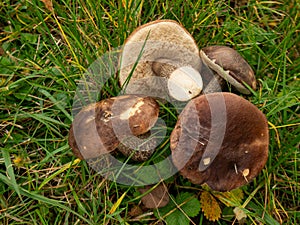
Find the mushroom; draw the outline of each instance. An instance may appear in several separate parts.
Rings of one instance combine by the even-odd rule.
[[[205,47],[200,50],[200,56],[204,63],[210,68],[218,75],[215,79],[216,79],[220,82],[220,86],[223,87],[226,85],[226,82],[230,83],[235,89],[241,93],[245,94],[249,94],[251,93],[245,85],[246,84],[255,91],[256,87],[256,81],[255,77],[254,72],[251,67],[243,57],[235,50],[229,47],[225,46],[221,46],[215,45],[217,46],[211,46]],[[208,89],[205,93],[212,92],[212,89]],[[224,79],[222,82],[220,78]]]
[[[119,81],[127,94],[142,94],[162,99],[166,99],[166,97],[171,97],[179,101],[186,101],[198,95],[202,89],[202,80],[199,72],[201,64],[198,47],[193,38],[188,31],[175,21],[169,20],[159,20],[151,22],[139,27],[127,38],[121,55]]]
[[[156,137],[155,136],[151,136],[151,131],[150,133],[149,131],[144,134],[138,135],[137,137],[135,136],[129,137],[125,139],[119,144],[118,149],[124,156],[129,157],[133,160],[142,162],[148,160],[151,156],[155,149],[158,143],[158,141]]]
[[[108,98],[96,103],[91,104],[83,108],[75,117],[69,132],[69,144],[75,155],[76,156],[81,159],[90,159],[99,157],[104,154],[114,151],[119,145],[123,143],[124,147],[134,147],[134,145],[126,146],[126,140],[129,139],[136,141],[140,144],[138,136],[143,135],[149,132],[156,122],[158,118],[159,110],[159,105],[153,98],[139,95],[124,95],[122,96]],[[154,151],[156,146],[153,143],[148,150]]]
[[[191,100],[186,106],[180,114],[176,125],[171,134],[170,141],[170,147],[172,151],[172,160],[175,165],[183,176],[195,184],[206,184],[216,191],[229,191],[245,184],[252,180],[257,176],[264,166],[267,160],[269,139],[267,119],[263,113],[254,105],[241,97],[231,93],[216,92],[200,96]]]

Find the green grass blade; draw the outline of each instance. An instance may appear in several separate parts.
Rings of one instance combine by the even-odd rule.
[[[7,175],[7,179],[10,180],[10,183],[13,189],[14,190],[15,190],[21,200],[22,200],[20,189],[18,184],[15,178],[15,174],[12,162],[11,163],[11,158],[8,149],[1,149],[2,155],[3,156],[6,168]]]

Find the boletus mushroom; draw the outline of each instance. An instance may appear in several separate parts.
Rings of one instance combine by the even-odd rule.
[[[172,159],[174,164],[183,176],[196,184],[206,184],[216,191],[228,191],[239,187],[249,182],[255,178],[263,168],[267,160],[269,139],[267,119],[263,113],[254,105],[241,97],[231,93],[222,92],[218,92],[200,96],[193,99],[188,103],[180,114],[176,125],[171,134],[170,143],[170,147],[172,151]]]
[[[178,23],[172,20],[158,20],[143,25],[137,28],[126,40],[121,54],[120,65],[120,71],[119,78],[121,86],[125,89],[125,93],[130,94],[143,94],[149,96],[166,99],[166,95],[179,101],[186,101],[198,95],[202,89],[202,80],[199,73],[201,62],[199,55],[199,50],[197,45],[190,33]]]
[[[247,62],[237,51],[232,48],[225,46],[220,46],[217,45],[205,47],[200,50],[200,56],[204,63],[218,75],[214,78],[220,83],[220,86],[224,88],[227,82],[233,86],[234,90],[235,89],[241,93],[245,94],[249,94],[251,93],[245,85],[246,84],[255,91],[256,87],[256,81],[255,77],[254,72],[251,67]],[[205,93],[214,92],[210,90],[205,91]]]
[[[134,155],[134,150],[139,150],[144,150],[145,154],[149,155],[149,151],[153,152],[156,146],[154,143],[143,145],[142,141],[139,138],[140,135],[146,135],[156,122],[158,118],[159,110],[159,105],[153,98],[139,95],[123,95],[102,100],[102,101],[91,104],[83,108],[75,117],[69,132],[69,144],[76,156],[81,159],[90,159],[99,157],[104,154],[114,151],[118,146],[122,145],[123,151],[128,151]],[[137,146],[132,144],[133,141],[137,141],[137,145],[141,147],[138,149],[131,149]],[[127,145],[126,142],[129,138],[131,141],[131,146]],[[147,142],[151,142],[153,140],[147,140]]]

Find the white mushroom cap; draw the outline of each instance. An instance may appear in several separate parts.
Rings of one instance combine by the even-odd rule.
[[[119,77],[121,86],[125,88],[125,93],[130,94],[140,94],[149,95],[153,97],[165,97],[169,92],[167,82],[168,79],[171,74],[165,75],[155,73],[153,67],[157,66],[156,62],[167,62],[165,64],[175,68],[189,66],[198,71],[200,70],[201,64],[198,47],[193,38],[181,25],[174,21],[170,20],[158,20],[146,24],[136,29],[126,40],[121,56]]]

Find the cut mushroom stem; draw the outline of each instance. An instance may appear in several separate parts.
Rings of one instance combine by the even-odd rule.
[[[197,96],[201,92],[202,88],[202,80],[200,75],[198,71],[197,71],[191,67],[187,66],[183,66],[185,67],[180,67],[173,71],[170,76],[168,80],[168,88],[170,95],[170,96],[179,101],[187,101]]]
[[[245,94],[249,94],[251,93],[247,86],[247,85],[254,90],[256,89],[256,81],[255,77],[254,72],[251,67],[243,57],[235,50],[229,47],[225,46],[221,46],[215,45],[217,46],[210,46],[200,49],[200,56],[203,62],[219,76],[223,79],[228,83],[232,85],[234,89],[235,89],[241,93]],[[224,83],[220,83],[221,87],[224,88]],[[213,92],[212,89],[209,89],[209,92]]]
[[[203,85],[201,76],[199,72],[190,66],[183,66],[175,65],[175,63],[169,60],[163,59],[159,59],[153,63],[152,70],[153,68],[154,73],[161,77],[165,77],[168,79],[167,84],[169,93],[171,97],[179,101],[187,101],[197,96],[202,90]]]

